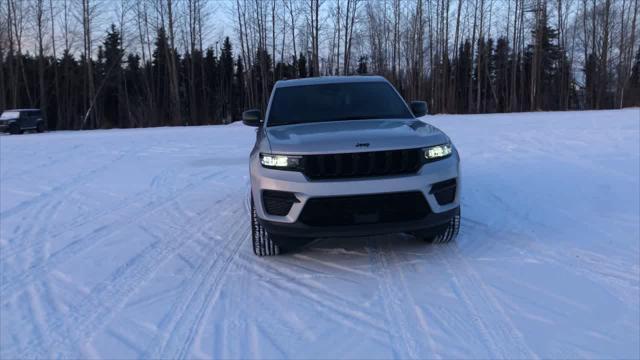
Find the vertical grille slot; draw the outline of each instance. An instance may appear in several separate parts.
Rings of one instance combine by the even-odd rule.
[[[413,173],[417,172],[421,165],[420,149],[405,149],[399,150],[337,154],[307,155],[303,159],[304,168],[303,172],[308,178],[313,179],[352,178],[360,177],[381,176]]]

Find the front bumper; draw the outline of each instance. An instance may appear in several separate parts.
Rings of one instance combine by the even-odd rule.
[[[9,128],[9,125],[7,124],[0,124],[0,132],[7,132]]]
[[[259,220],[262,226],[271,234],[278,236],[301,238],[345,237],[352,237],[365,236],[422,231],[447,225],[452,217],[458,213],[458,207],[439,213],[431,213],[422,219],[416,221],[372,224],[365,224],[342,226],[309,226],[300,222],[288,223],[274,222],[261,219]]]
[[[314,237],[339,236],[357,236],[418,230],[446,223],[459,207],[460,182],[459,157],[456,150],[451,156],[442,160],[425,164],[416,174],[380,177],[349,179],[318,180],[310,181],[300,172],[268,169],[261,166],[256,155],[251,158],[251,177],[252,195],[258,217],[267,230],[276,234],[289,234],[303,237],[307,234]],[[402,192],[412,191],[421,191],[430,208],[430,214],[419,221],[332,227],[307,226],[299,221],[299,217],[307,201],[312,198],[324,197],[348,196]],[[262,190],[284,191],[293,193],[299,201],[294,203],[286,216],[267,215],[262,202]],[[456,193],[453,201],[444,205],[440,205],[434,195],[430,192],[433,184],[456,178]]]

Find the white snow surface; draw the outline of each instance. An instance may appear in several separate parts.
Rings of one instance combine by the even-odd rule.
[[[320,240],[292,255],[258,259],[251,251],[248,203],[248,154],[254,142],[254,129],[240,125],[47,133],[0,137],[0,222],[0,358],[13,358],[640,358],[640,108],[617,111],[572,112],[428,117],[427,121],[446,131],[461,152],[463,177],[461,233],[455,243],[433,246],[406,235]]]

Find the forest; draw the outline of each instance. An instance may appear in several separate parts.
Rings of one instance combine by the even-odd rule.
[[[639,0],[162,0],[0,0],[0,110],[16,108],[42,108],[49,129],[84,129],[217,124],[238,120],[245,108],[264,108],[275,81],[304,77],[342,75],[382,75],[392,82],[407,100],[427,100],[431,113],[478,113],[604,109],[640,106],[640,61]]]

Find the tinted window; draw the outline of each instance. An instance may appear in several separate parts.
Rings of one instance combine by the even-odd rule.
[[[401,98],[387,82],[362,82],[356,83],[326,84],[276,88],[271,106],[267,126],[274,126],[288,124],[329,121],[392,118],[412,118],[412,115]]]

